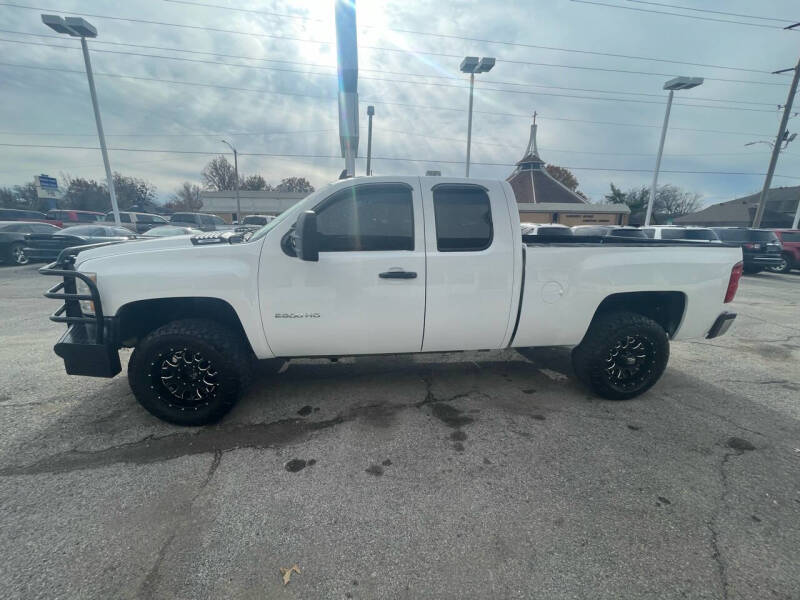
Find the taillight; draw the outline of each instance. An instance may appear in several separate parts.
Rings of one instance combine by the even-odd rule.
[[[747,243],[743,244],[743,247],[749,249],[754,249],[758,247],[756,244],[750,243]]]
[[[730,303],[734,298],[738,289],[739,282],[743,274],[743,262],[737,262],[732,268],[727,289],[724,300],[724,303]]]

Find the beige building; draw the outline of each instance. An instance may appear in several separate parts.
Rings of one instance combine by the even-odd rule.
[[[306,197],[309,193],[265,191],[239,191],[242,217],[253,214],[276,216]],[[236,196],[234,191],[222,191],[218,192],[202,191],[200,196],[202,207],[199,212],[215,214],[229,223],[235,218],[236,208]]]
[[[507,179],[515,193],[522,222],[539,223],[559,223],[571,226],[583,224],[605,224],[622,225],[627,224],[630,211],[625,204],[593,204],[574,192],[552,177],[545,168],[545,162],[539,156],[536,137],[537,127],[534,114],[534,121],[531,127],[529,143],[524,155],[516,165],[515,170]]]

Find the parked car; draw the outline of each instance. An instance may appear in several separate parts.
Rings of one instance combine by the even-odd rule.
[[[768,267],[769,270],[781,273],[787,273],[794,269],[800,269],[800,230],[784,229],[773,230],[782,244],[781,261],[780,265]]]
[[[120,221],[122,226],[136,233],[144,233],[157,226],[170,224],[168,220],[159,215],[149,213],[133,212],[126,211],[120,213]],[[105,220],[108,223],[115,223],[113,212],[106,213]]]
[[[182,226],[186,226],[196,228],[205,231],[225,230],[233,228],[221,218],[214,214],[197,213],[181,212],[172,214],[170,218],[170,224]]]
[[[164,225],[155,227],[147,231],[144,235],[144,237],[169,237],[183,235],[193,235],[202,233],[202,231],[194,228],[170,225]]]
[[[244,226],[255,226],[260,227],[265,225],[271,221],[275,218],[275,216],[265,215],[248,215],[244,217],[239,225]]]
[[[53,209],[46,212],[46,217],[49,221],[61,223],[60,227],[66,227],[79,224],[90,223],[94,223],[103,220],[105,215],[101,212],[77,210],[71,210]]]
[[[735,244],[742,248],[744,264],[744,272],[750,274],[758,273],[769,267],[777,267],[781,265],[782,260],[782,249],[780,240],[774,231],[769,230],[738,227],[719,227],[714,229],[721,241],[727,244]]]
[[[572,230],[567,225],[552,223],[547,224],[529,223],[522,223],[521,226],[523,236],[541,235],[551,236],[572,235]]]
[[[27,264],[29,260],[24,251],[25,247],[25,236],[32,233],[45,234],[61,231],[58,227],[50,224],[37,222],[11,221],[0,221],[0,261],[17,265],[22,265]]]
[[[653,239],[659,239],[682,240],[694,242],[716,243],[720,242],[718,235],[711,228],[697,227],[688,227],[667,225],[665,226],[649,226],[642,229],[646,236]]]
[[[30,261],[52,261],[57,258],[63,249],[72,247],[111,241],[126,241],[138,237],[128,229],[121,227],[105,225],[80,225],[49,233],[33,233],[26,235],[26,245],[23,252]]]
[[[646,234],[639,228],[627,226],[597,225],[578,225],[571,228],[574,236],[589,236],[610,237],[633,238],[647,238]]]
[[[374,176],[343,179],[311,194],[247,239],[230,231],[74,250],[43,271],[92,294],[94,304],[82,307],[80,298],[62,294],[65,304],[52,318],[69,326],[54,348],[69,374],[112,377],[121,371],[119,347],[134,347],[127,365],[128,380],[140,405],[161,419],[181,425],[200,425],[220,420],[234,405],[251,378],[254,358],[328,357],[549,346],[575,346],[571,357],[576,374],[599,396],[619,400],[636,397],[657,383],[667,364],[671,339],[714,338],[726,332],[736,315],[728,309],[741,276],[741,249],[720,244],[688,244],[676,241],[606,237],[602,241],[565,235],[550,243],[523,243],[516,197],[508,181]]]
[[[45,214],[39,211],[15,209],[10,209],[0,208],[0,221],[16,221],[39,222],[48,223],[56,226],[57,227],[61,227],[61,222],[56,220],[49,220]]]

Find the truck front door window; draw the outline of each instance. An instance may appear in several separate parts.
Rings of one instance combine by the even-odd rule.
[[[366,185],[347,189],[325,200],[316,210],[320,252],[375,251],[414,250],[414,236],[412,194],[410,187],[402,185]]]
[[[485,251],[491,245],[493,237],[493,227],[489,196],[483,188],[475,186],[443,186],[434,187],[433,196],[437,241],[437,249],[441,252]]]

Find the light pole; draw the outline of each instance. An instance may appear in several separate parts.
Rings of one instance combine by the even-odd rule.
[[[489,57],[485,57],[481,58],[468,56],[463,59],[460,65],[461,72],[470,74],[470,92],[469,97],[468,120],[467,145],[466,154],[466,177],[469,178],[470,164],[471,142],[473,103],[474,78],[476,73],[482,73],[490,71],[495,64],[495,58]]]
[[[369,176],[372,174],[371,169],[371,162],[372,140],[372,127],[374,112],[374,106],[370,105],[367,107],[368,123],[368,137],[367,150],[366,171],[366,175]]]
[[[116,225],[120,226],[120,216],[113,181],[99,108],[86,37],[93,38],[97,36],[97,29],[82,18],[74,17],[63,18],[59,16],[42,14],[41,18],[43,23],[58,33],[67,34],[73,37],[80,37],[83,54],[90,92],[107,180],[107,184]]]
[[[655,201],[657,183],[664,146],[674,93],[677,90],[687,90],[698,86],[702,84],[705,79],[697,77],[677,77],[668,81],[664,84],[663,89],[669,90],[668,100],[660,140],[656,163],[653,177],[644,225],[649,226]]]
[[[232,151],[234,155],[234,159],[235,179],[234,183],[236,202],[236,217],[237,225],[241,218],[239,187],[238,166],[238,153],[235,147],[231,144],[225,140],[219,140],[228,146]]]

